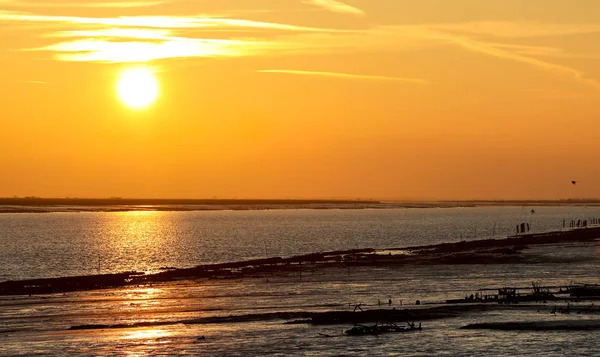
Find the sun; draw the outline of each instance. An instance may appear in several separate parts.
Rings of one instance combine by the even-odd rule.
[[[158,83],[153,73],[150,69],[143,67],[137,68],[129,68],[122,71],[119,76],[116,86],[117,95],[120,100],[127,106],[134,109],[138,109],[147,107],[155,101],[158,95]]]

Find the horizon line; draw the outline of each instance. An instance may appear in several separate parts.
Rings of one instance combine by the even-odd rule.
[[[179,197],[125,197],[119,196],[97,197],[73,197],[67,196],[63,197],[41,196],[0,196],[0,200],[38,200],[42,201],[47,200],[102,200],[123,201],[127,200],[150,201],[252,201],[306,201],[321,202],[325,201],[336,202],[369,202],[392,203],[426,203],[437,202],[441,203],[464,202],[538,202],[595,201],[600,202],[600,198],[593,197],[583,198],[578,198],[574,197],[568,198],[470,198],[446,198],[442,199],[432,198],[396,198],[356,197],[352,198],[348,197],[311,197],[313,198],[299,197],[276,198],[270,197],[263,198],[251,197],[205,197],[201,198]]]

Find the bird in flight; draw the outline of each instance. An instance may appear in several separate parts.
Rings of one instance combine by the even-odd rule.
[[[577,181],[574,180],[570,182],[573,184],[574,185],[578,184],[577,183]]]

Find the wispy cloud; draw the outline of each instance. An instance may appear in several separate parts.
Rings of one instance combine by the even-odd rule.
[[[301,75],[325,77],[329,77],[345,79],[365,80],[384,81],[389,81],[406,82],[416,84],[425,85],[429,83],[427,80],[416,78],[409,78],[386,76],[368,75],[334,72],[312,71],[295,70],[275,69],[271,69],[269,70],[258,70],[259,73],[273,73],[297,75]]]
[[[125,8],[148,7],[157,6],[172,2],[168,0],[144,1],[117,1],[95,2],[36,2],[17,0],[0,0],[0,5],[1,5],[13,8]]]
[[[573,59],[600,59],[600,54],[590,53],[579,53],[569,52],[564,49],[556,47],[535,46],[519,45],[500,43],[489,43],[496,47],[506,49],[524,55],[538,57]]]
[[[500,43],[497,38],[490,39],[486,38],[487,32],[494,32],[491,27],[487,27],[483,34],[476,33],[466,34],[460,24],[447,25],[429,24],[418,25],[385,26],[372,28],[359,33],[335,34],[308,34],[301,36],[311,43],[321,47],[307,47],[307,52],[316,49],[323,51],[355,51],[359,48],[397,51],[445,45],[454,45],[466,50],[484,55],[522,63],[529,66],[596,89],[600,89],[600,81],[586,76],[584,72],[564,64],[556,64],[537,57],[554,58],[597,58],[597,55],[570,53],[559,48],[506,43]],[[512,27],[525,29],[531,36],[560,36],[564,35],[593,33],[600,30],[600,26],[590,25],[576,25],[570,26],[554,25],[543,25],[537,30],[529,24],[525,25],[519,24],[502,23],[501,27],[506,35],[518,32],[505,30]],[[471,29],[471,23],[466,23],[464,28]],[[444,28],[452,27],[452,32]]]
[[[335,0],[306,0],[305,2],[333,12],[349,14],[363,16],[365,15],[364,11],[355,7],[349,5]]]
[[[426,48],[452,45],[478,54],[517,62],[600,90],[600,81],[587,76],[583,71],[565,64],[551,63],[550,58],[598,58],[592,54],[573,53],[557,47],[524,44],[524,39],[530,41],[534,38],[578,35],[600,33],[600,24],[545,24],[514,22],[474,22],[443,24],[426,24],[383,26],[374,26],[358,29],[322,28],[291,24],[212,16],[142,16],[90,17],[43,15],[28,12],[0,10],[0,23],[49,23],[57,26],[54,33],[46,31],[45,38],[54,38],[54,43],[38,46],[35,50],[54,52],[56,59],[68,61],[138,62],[170,58],[209,57],[232,57],[265,55],[351,53],[376,50],[382,53],[415,50]],[[290,74],[378,80],[401,80],[409,82],[424,83],[420,79],[368,76],[347,73],[288,70],[272,70],[267,71]],[[360,14],[360,10],[339,2],[310,0],[322,7]]]
[[[24,83],[33,84],[48,84],[48,82],[32,80],[26,80],[28,81],[23,81]]]
[[[65,61],[136,62],[142,62],[170,58],[203,57],[234,57],[273,53],[280,53],[297,48],[294,44],[281,42],[276,38],[282,33],[300,34],[305,33],[341,33],[345,30],[298,26],[289,24],[203,16],[139,16],[117,17],[89,17],[42,15],[23,12],[0,10],[0,22],[19,23],[47,23],[56,24],[64,28],[48,33],[43,37],[67,38],[71,37],[75,39],[38,47],[33,50],[54,52],[57,59]],[[200,33],[189,33],[194,32],[229,31],[239,34],[251,31],[265,31],[254,38],[227,37],[223,38],[207,38]],[[189,36],[174,36],[172,31],[187,32]]]
[[[212,17],[207,15],[201,16],[132,16],[106,17],[84,17],[68,16],[38,15],[25,12],[9,11],[0,10],[0,22],[27,22],[75,24],[92,25],[99,25],[133,27],[164,28],[170,29],[211,28],[247,28],[286,31],[307,32],[345,32],[342,30],[291,25],[280,23],[255,21],[249,20]]]
[[[563,36],[595,33],[600,32],[600,25],[596,24],[561,24],[530,22],[508,21],[476,21],[474,22],[436,24],[426,25],[431,29],[459,34],[463,34],[481,36],[491,36],[501,38],[525,38],[548,37]]]
[[[152,29],[122,28],[104,28],[100,29],[74,30],[59,31],[45,35],[46,37],[73,38],[105,38],[128,39],[153,40],[172,40],[177,38],[172,35],[172,30],[168,29]]]
[[[111,62],[115,63],[126,62],[144,62],[161,59],[202,57],[206,58],[251,56],[267,52],[271,44],[262,42],[234,40],[200,39],[194,39],[171,37],[159,42],[137,41],[115,41],[92,39],[77,40],[69,42],[64,42],[40,48],[37,50],[56,52],[56,58],[65,61],[100,62]]]
[[[473,40],[469,38],[450,35],[440,34],[439,38],[444,39],[465,49],[494,57],[520,62],[551,73],[561,76],[569,77],[580,83],[587,85],[596,89],[600,90],[600,82],[592,78],[586,77],[584,73],[568,66],[556,64],[533,57],[513,52],[507,49],[502,48],[496,44],[477,40]]]

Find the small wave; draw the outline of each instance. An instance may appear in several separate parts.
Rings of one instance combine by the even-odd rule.
[[[481,323],[471,324],[461,327],[461,329],[483,329],[509,331],[555,331],[559,330],[572,331],[581,331],[600,330],[600,321],[594,320],[564,320],[562,321],[539,321],[517,322],[501,322]]]
[[[3,329],[5,330],[0,329],[0,334],[5,334],[18,332],[25,331],[27,330],[21,329],[23,330],[15,329]]]

